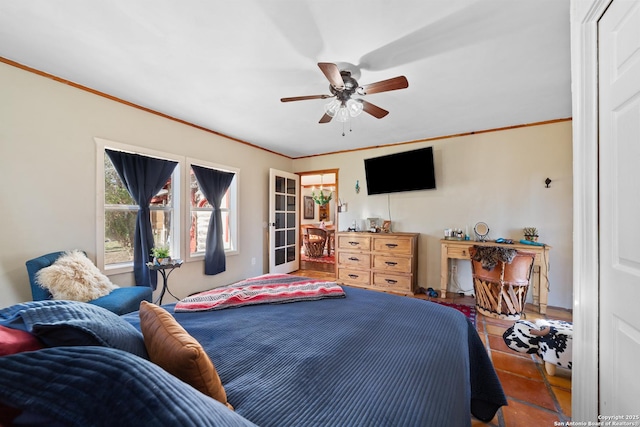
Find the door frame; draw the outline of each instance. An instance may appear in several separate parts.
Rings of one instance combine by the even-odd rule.
[[[613,0],[571,0],[571,40],[573,135],[573,236],[573,292],[574,296],[573,311],[574,334],[573,338],[572,393],[572,421],[596,422],[599,411],[598,353],[599,345],[599,291],[598,160],[598,22]]]
[[[335,218],[334,225],[338,231],[339,219],[337,208],[337,202],[339,198],[339,169],[323,169],[319,170],[305,171],[295,172],[300,178],[300,193],[302,196],[302,176],[309,175],[314,175],[329,174],[333,173],[335,176],[335,184],[334,199],[336,202],[334,205],[333,217]],[[300,220],[298,225],[301,225],[302,216],[299,216]]]

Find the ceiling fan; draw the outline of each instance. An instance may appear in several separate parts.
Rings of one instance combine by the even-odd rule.
[[[361,98],[353,98],[354,95],[359,96],[407,88],[408,84],[406,77],[401,76],[361,86],[351,75],[350,70],[340,70],[335,63],[318,63],[319,67],[330,83],[329,90],[332,94],[315,95],[281,98],[282,102],[300,101],[305,100],[335,98],[334,100],[325,105],[325,113],[318,123],[329,123],[334,117],[341,122],[345,122],[358,115],[363,111],[379,119],[385,117],[389,112]]]

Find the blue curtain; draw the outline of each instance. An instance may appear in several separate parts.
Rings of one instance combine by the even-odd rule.
[[[149,206],[153,197],[160,191],[171,175],[178,162],[174,162],[135,154],[109,150],[105,150],[127,190],[140,208],[137,215],[134,238],[134,273],[136,285],[143,286],[149,286],[155,290],[157,285],[157,271],[150,271],[146,264],[151,260],[150,251],[154,246],[154,242],[150,218],[150,210]]]
[[[234,173],[228,172],[192,165],[193,171],[203,193],[209,203],[213,208],[213,213],[210,220],[207,234],[205,256],[205,275],[214,275],[226,271],[226,259],[224,251],[223,238],[222,232],[223,228],[222,219],[220,208],[221,201],[233,179]]]

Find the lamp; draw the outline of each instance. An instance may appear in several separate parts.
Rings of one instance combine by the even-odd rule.
[[[341,106],[342,102],[336,99],[334,99],[328,103],[324,106],[325,112],[325,113],[330,116],[334,118]]]
[[[351,117],[355,117],[361,114],[364,108],[363,103],[359,100],[349,98],[345,102],[344,100],[334,99],[324,106],[325,112],[328,116],[335,117],[338,122],[347,122]]]
[[[346,103],[346,107],[349,112],[350,117],[355,117],[361,114],[364,108],[363,103],[359,100],[349,99]]]

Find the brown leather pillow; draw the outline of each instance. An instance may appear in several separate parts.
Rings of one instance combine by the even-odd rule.
[[[139,312],[141,329],[144,339],[145,345],[151,361],[170,373],[203,393],[212,397],[233,410],[232,406],[228,403],[225,391],[214,365],[198,341],[190,335],[175,319],[171,314],[161,307],[143,300]]]

